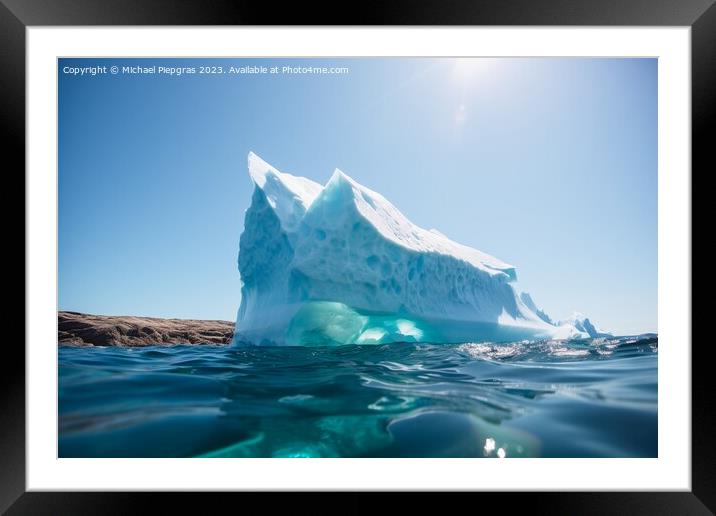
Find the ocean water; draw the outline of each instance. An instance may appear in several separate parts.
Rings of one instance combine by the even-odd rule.
[[[526,457],[657,457],[657,338],[621,338],[527,343],[438,345],[405,343],[373,346],[240,348],[206,345],[134,348],[59,348],[59,457],[468,457],[501,458]]]

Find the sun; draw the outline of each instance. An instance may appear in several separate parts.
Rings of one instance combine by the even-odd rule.
[[[495,58],[465,57],[463,58],[455,58],[454,71],[455,78],[462,82],[468,82],[481,76],[484,76],[494,64]]]

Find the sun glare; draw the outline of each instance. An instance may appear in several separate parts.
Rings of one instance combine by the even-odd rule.
[[[476,89],[485,87],[485,83],[489,80],[494,70],[492,69],[499,58],[464,57],[466,58],[454,58],[453,71],[454,90],[459,96],[459,100],[455,108],[454,115],[454,121],[456,126],[464,126],[468,121],[468,114],[470,106],[470,98]]]
[[[474,79],[485,74],[493,65],[495,61],[495,58],[478,58],[468,57],[466,58],[459,58],[455,59],[454,72],[455,76],[458,80],[465,81]]]

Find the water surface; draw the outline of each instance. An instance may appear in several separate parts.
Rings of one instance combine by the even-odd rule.
[[[624,338],[503,344],[390,344],[374,346],[233,348],[204,345],[133,348],[59,348],[59,457],[373,457],[657,457],[657,338]]]

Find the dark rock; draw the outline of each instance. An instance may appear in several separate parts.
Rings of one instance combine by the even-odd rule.
[[[168,319],[130,316],[106,316],[86,314],[77,312],[59,311],[58,316],[58,344],[72,346],[113,346],[136,347],[154,345],[197,344],[229,344],[233,336],[234,323],[229,321]]]

